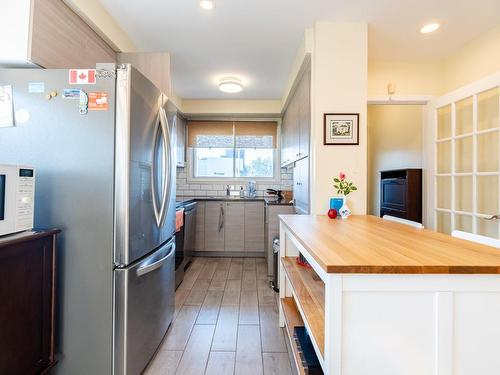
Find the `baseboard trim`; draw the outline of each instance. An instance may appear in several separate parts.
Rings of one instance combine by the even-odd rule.
[[[191,256],[198,257],[233,257],[250,258],[265,257],[265,251],[259,252],[247,252],[225,251],[194,251]]]

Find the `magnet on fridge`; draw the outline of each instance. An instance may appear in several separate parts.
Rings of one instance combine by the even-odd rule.
[[[88,113],[88,95],[82,90],[80,90],[79,107],[79,113],[83,115]]]

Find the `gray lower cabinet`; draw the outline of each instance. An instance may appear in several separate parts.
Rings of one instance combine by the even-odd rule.
[[[245,233],[246,226],[245,223],[245,208],[248,203],[240,202],[227,202],[225,212],[225,223],[224,227],[225,231],[225,251],[234,251],[241,252],[245,251],[245,244],[243,240]]]
[[[196,230],[195,247],[195,251],[205,251],[205,212],[206,202],[202,201],[197,201],[196,222]]]
[[[217,252],[224,251],[225,247],[225,229],[224,231],[225,202],[219,201],[207,201],[205,204],[205,243],[204,250]]]
[[[196,223],[196,238],[195,251],[216,252],[264,252],[265,246],[264,202],[260,201],[250,202],[203,201],[198,201]]]
[[[264,252],[264,206],[263,202],[245,202],[245,206],[244,219],[245,223],[244,240],[244,247],[245,251],[254,252]]]

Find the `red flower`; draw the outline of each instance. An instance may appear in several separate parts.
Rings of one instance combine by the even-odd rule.
[[[339,178],[341,181],[345,180],[346,176],[346,174],[342,172],[339,173]]]

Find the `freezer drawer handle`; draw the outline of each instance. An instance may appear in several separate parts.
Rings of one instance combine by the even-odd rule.
[[[176,247],[175,242],[174,242],[170,244],[171,250],[162,258],[161,259],[146,266],[141,267],[137,269],[137,274],[138,276],[142,276],[147,274],[161,267],[165,261],[169,258],[175,253],[175,249]]]

